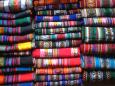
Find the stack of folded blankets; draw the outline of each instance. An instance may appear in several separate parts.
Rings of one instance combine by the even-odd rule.
[[[84,68],[83,75],[83,80],[87,81],[88,80],[98,81],[99,80],[106,80],[115,79],[115,43],[115,27],[114,29],[115,23],[115,0],[81,0],[81,6],[83,9],[81,10],[82,18],[83,16],[84,26],[82,29],[82,37],[83,43],[81,46],[81,54],[82,52],[81,59],[81,63],[83,70]]]
[[[35,69],[35,74],[36,72],[35,79],[35,86],[71,86],[76,85],[74,86],[81,85],[82,83],[81,74],[82,70],[80,66],[81,62],[80,61],[80,51],[79,47],[81,43],[81,28],[82,22],[79,8],[79,2],[76,0],[34,0],[35,20],[34,18],[35,25],[34,23],[33,27],[35,30],[34,40],[35,42],[35,48],[32,53],[34,59]]]
[[[32,31],[33,31],[31,23],[31,17],[30,19],[31,11],[28,9],[31,9],[33,7],[32,2],[32,0],[0,0],[0,86],[33,86],[34,75],[33,70],[32,68],[33,64],[31,53],[30,51],[33,46],[31,42],[34,36],[33,35]]]

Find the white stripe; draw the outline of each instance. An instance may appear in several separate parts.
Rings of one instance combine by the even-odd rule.
[[[89,27],[86,27],[85,30],[85,41],[88,42],[89,40]]]
[[[5,0],[4,3],[4,7],[5,11],[9,12],[9,0]]]
[[[26,0],[21,0],[21,9],[25,10],[26,8]]]

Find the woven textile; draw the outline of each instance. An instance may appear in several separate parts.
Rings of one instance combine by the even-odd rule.
[[[33,65],[32,58],[31,56],[27,57],[1,57],[0,60],[0,67],[4,67],[5,66],[9,67],[16,66],[26,66]]]
[[[24,83],[20,83],[14,84],[16,83],[13,84],[9,84],[3,86],[34,86],[34,83],[32,82],[22,82]]]
[[[0,11],[3,12],[18,12],[26,10],[32,8],[33,6],[32,1],[34,0],[1,0],[0,3]]]
[[[107,17],[111,17],[109,16],[114,17],[115,17],[115,8],[89,8],[85,9],[82,9],[81,11],[82,17],[105,17],[103,16]]]
[[[82,28],[80,27],[64,27],[60,28],[50,28],[52,29],[48,28],[36,28],[35,30],[35,34],[41,35],[45,35],[56,34],[66,33],[70,33],[74,32],[72,33],[77,32],[81,32]]]
[[[6,74],[10,73],[14,74],[15,73],[19,73],[32,72],[33,71],[32,67],[14,67],[12,68],[0,68],[0,74]]]
[[[110,8],[115,7],[115,0],[80,0],[80,7],[83,8],[97,8],[106,7],[104,8],[108,7],[112,7]]]
[[[102,54],[107,55],[113,55],[115,50],[115,44],[83,44],[79,47],[82,47],[80,48],[82,53],[85,54],[89,54],[92,55],[90,54],[96,55],[94,54],[100,55],[104,55]]]
[[[113,71],[93,71],[87,72],[89,71],[84,71],[83,74],[83,80],[86,80],[84,81],[89,80],[106,80],[115,79],[115,72]]]
[[[76,66],[80,66],[81,62],[80,64],[80,57],[74,57],[70,58],[71,57],[67,58],[59,58],[53,59],[55,58],[49,59],[44,58],[46,59],[38,59],[34,60],[35,67],[39,68],[44,67],[69,67],[67,66],[71,67]]]
[[[8,20],[4,19],[6,20],[0,20],[0,26],[8,26],[6,27],[13,26],[23,26],[28,25],[32,22],[31,21],[30,17],[27,17],[18,19]]]
[[[63,0],[65,1],[61,0],[47,0],[49,1],[45,0],[34,0],[34,6],[44,5],[43,6],[45,5],[52,4],[62,3],[61,4],[73,3],[77,3],[79,1],[77,0]]]
[[[13,14],[15,13],[5,13],[1,12],[0,15],[0,19],[14,19],[23,18],[31,15],[31,10],[27,10],[22,12],[17,13]]]
[[[0,27],[0,34],[3,35],[3,34],[10,35],[16,35],[27,34],[31,32],[33,32],[34,28],[33,30],[32,25],[26,25],[28,26],[23,26],[19,27],[21,26],[17,27],[2,27],[4,26]]]
[[[99,17],[101,18],[97,17],[99,18],[85,18],[83,19],[84,23],[84,25],[89,26],[105,26],[103,27],[110,26],[115,26],[115,18],[107,17]]]
[[[52,49],[34,49],[32,53],[32,56],[35,58],[41,58],[50,57],[48,58],[53,57],[51,58],[58,57],[64,58],[67,57],[73,57],[78,56],[79,57],[80,56],[80,52],[79,48],[60,48],[58,49],[54,48]]]
[[[65,21],[70,20],[76,20],[76,21],[80,19],[81,17],[81,15],[79,14],[70,14],[72,15],[67,15],[53,16],[35,16],[35,21],[38,22],[51,21],[64,21],[67,20]]]
[[[82,33],[82,38],[84,42],[97,42],[95,43],[100,42],[115,42],[115,37],[114,39],[115,35],[115,28],[113,27],[114,28],[110,27],[84,27],[86,28],[82,29],[83,33],[82,31],[83,35]]]
[[[4,35],[0,36],[0,43],[11,43],[22,42],[31,41],[33,38],[34,37],[33,34],[26,34],[28,35],[18,36],[14,36]],[[18,40],[17,41],[17,39],[18,39]]]
[[[35,28],[46,28],[59,27],[69,27],[78,26],[84,23],[82,22],[84,21],[62,21],[60,22],[42,22],[35,24]]]
[[[82,72],[82,68],[80,67],[67,67],[59,68],[61,67],[58,67],[54,68],[36,68],[36,74],[43,75],[47,74],[45,75],[57,74],[72,74],[70,73],[74,74],[78,74]]]
[[[81,32],[77,32],[79,33],[70,33],[60,34],[46,35],[35,35],[34,39],[37,41],[42,40],[42,41],[45,40],[43,41],[48,40],[59,40],[72,39],[80,39],[81,37]]]
[[[82,80],[80,79],[78,80],[66,80],[60,81],[50,82],[52,81],[48,82],[36,82],[35,86],[47,86],[45,85],[52,86],[78,86],[82,84]]]
[[[76,80],[82,77],[81,76],[80,74],[62,74],[64,75],[60,74],[62,75],[36,75],[36,81],[40,82],[43,81],[41,82],[46,81],[46,82],[49,81],[56,81],[69,80]]]
[[[94,56],[81,56],[81,62],[82,68],[88,69],[92,68],[90,69],[104,69],[102,68],[109,69],[115,69],[115,61],[114,56],[109,57],[103,56],[104,57]]]
[[[35,41],[35,47],[38,48],[63,48],[70,47],[74,47],[81,46],[79,45],[83,42],[80,40],[64,40],[62,41]]]
[[[0,84],[4,84],[13,83],[26,82],[33,81],[34,79],[34,74],[32,73],[25,73],[23,74],[8,75],[0,75]]]
[[[47,15],[51,16],[52,15],[64,15],[71,14],[80,13],[80,9],[72,9],[70,10],[40,10],[36,12],[36,15],[41,15],[39,16],[43,15],[43,16]],[[39,8],[38,7],[38,9],[39,9]]]

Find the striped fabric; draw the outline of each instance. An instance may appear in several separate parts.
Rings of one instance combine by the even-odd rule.
[[[80,74],[62,74],[64,75],[60,74],[62,75],[36,75],[36,81],[40,82],[43,81],[41,82],[46,81],[46,82],[49,81],[57,81],[70,80],[76,80],[82,77],[81,76]]]
[[[80,40],[63,40],[61,41],[35,41],[35,47],[38,48],[63,48],[70,47],[74,47],[81,46],[79,45],[83,42]]]
[[[105,69],[103,68],[108,69],[115,69],[115,61],[114,56],[106,57],[108,56],[99,57],[101,56],[81,56],[81,62],[82,68],[89,69]]]
[[[70,14],[72,15],[67,15],[53,16],[35,16],[35,21],[38,22],[51,21],[59,21],[72,20],[76,20],[76,21],[80,19],[81,17],[81,15],[79,14]]]
[[[36,74],[39,75],[37,74],[42,75],[50,75],[55,74],[53,75],[58,74],[72,74],[70,73],[74,74],[78,74],[82,72],[82,68],[80,67],[67,67],[59,68],[61,67],[58,67],[54,68],[36,68]]]
[[[87,72],[89,71],[84,71],[83,74],[83,79],[84,81],[91,80],[104,80],[107,79],[105,80],[115,79],[115,72],[113,71],[93,71]]]
[[[13,84],[9,84],[3,86],[34,86],[34,83],[32,82],[22,82],[24,83],[20,83],[14,84],[16,83]]]
[[[47,0],[49,1],[45,0],[34,0],[34,6],[39,6],[41,5],[45,6],[43,5],[54,4],[61,3],[62,4],[73,3],[77,3],[79,1],[77,0],[63,0],[65,1],[61,0]]]
[[[71,14],[80,13],[80,9],[72,9],[70,10],[40,10],[36,12],[36,15],[41,15],[39,16],[43,15],[43,16],[47,15],[51,16],[52,15],[64,15]],[[41,8],[39,7],[40,8],[35,8],[37,9]]]
[[[52,29],[48,28],[35,28],[35,34],[42,35],[48,35],[55,34],[68,33],[77,32],[81,32],[82,28],[80,27],[64,27],[60,28],[50,28]]]
[[[80,5],[79,3],[74,3],[72,4],[62,4],[52,5],[54,4],[50,5],[46,5],[42,6],[34,7],[35,9],[35,11],[42,10],[66,10],[64,9],[69,10],[73,9],[71,10],[75,9],[79,9]]]
[[[33,7],[33,3],[32,5],[33,0],[1,0],[0,3],[0,11],[3,12],[17,12],[24,11]]]
[[[60,22],[42,22],[35,24],[35,28],[47,28],[60,27],[71,27],[78,26],[84,23],[81,21],[62,21]]]
[[[86,8],[81,10],[82,17],[105,17],[103,16],[107,17],[111,17],[109,16],[114,17],[115,17],[115,8]]]
[[[1,57],[0,60],[0,67],[7,67],[20,66],[28,66],[33,65],[32,58],[31,56],[27,57]]]
[[[59,58],[45,59],[47,58],[43,59],[38,59],[34,60],[35,67],[39,68],[44,67],[67,67],[80,66],[81,62],[80,64],[80,58],[78,57],[71,57],[67,58]]]
[[[80,0],[80,7],[83,8],[97,8],[106,7],[104,8],[108,7],[112,7],[110,8],[115,7],[115,0]]]
[[[115,18],[107,17],[100,17],[96,18],[97,17],[93,18],[86,18],[82,19],[84,20],[84,25],[87,26],[105,26],[103,27],[110,26],[115,26]]]
[[[107,55],[114,55],[115,48],[115,44],[82,44],[80,47],[81,51],[83,54],[87,54],[92,55],[90,54],[97,55],[104,55],[102,54]]]
[[[4,84],[13,83],[11,84],[15,83],[24,82],[29,82],[30,80],[30,82],[34,80],[34,74],[32,73],[25,73],[23,74],[8,75],[0,75],[0,84]]]
[[[21,26],[17,27],[5,27],[1,26],[0,29],[0,35],[5,35],[3,34],[10,35],[16,35],[27,34],[31,32],[33,32],[34,28],[33,30],[32,25],[26,25],[28,26],[23,26],[19,27]]]
[[[53,57],[51,58],[59,57],[63,58],[67,57],[71,57],[80,56],[80,52],[79,48],[75,47],[77,48],[63,48],[55,49],[57,48],[49,49],[34,49],[32,53],[32,56],[35,58],[42,58],[49,57],[47,58]]]
[[[70,33],[60,34],[46,35],[35,35],[34,38],[36,41],[43,40],[41,41],[45,40],[43,41],[48,40],[60,40],[73,39],[80,39],[81,37],[81,32],[77,32],[79,33]]]
[[[52,81],[48,82],[36,82],[35,86],[47,86],[45,85],[52,86],[78,86],[82,84],[82,80],[80,79],[76,80],[66,80],[60,81],[50,82]]]
[[[82,29],[83,32],[82,37],[83,41],[88,43],[91,42],[97,42],[95,43],[100,42],[115,42],[115,37],[114,39],[115,35],[115,28],[113,27],[114,28],[110,27],[84,27],[86,28]]]

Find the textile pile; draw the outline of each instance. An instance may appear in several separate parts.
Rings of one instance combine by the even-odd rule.
[[[80,58],[80,49],[79,49],[81,42],[81,26],[83,22],[82,21],[79,8],[79,2],[76,0],[47,0],[49,1],[43,0],[34,0],[34,5],[35,15],[34,22],[35,34],[34,38],[35,44],[35,48],[32,53],[32,55],[34,59],[35,69],[35,86],[70,86],[76,85],[74,86],[81,85],[82,83],[82,79],[81,74],[82,70],[80,66],[81,65]]]
[[[81,11],[81,12],[83,19],[84,23],[84,27],[82,27],[82,37],[83,43],[81,46],[81,54],[82,52],[81,59],[81,65],[84,71],[83,72],[83,80],[86,81],[93,81],[104,80],[108,80],[115,79],[114,77],[115,71],[115,60],[114,56],[115,48],[115,30],[114,26],[115,26],[114,22],[115,20],[115,0],[81,0],[81,7],[83,8]]]
[[[30,49],[31,51],[32,46],[31,42],[34,36],[32,30],[33,32],[31,21],[31,10],[29,10],[33,7],[32,2],[32,0],[1,0],[0,3],[0,86],[2,85],[3,86],[33,86],[34,75],[33,68],[32,69],[33,63]]]

